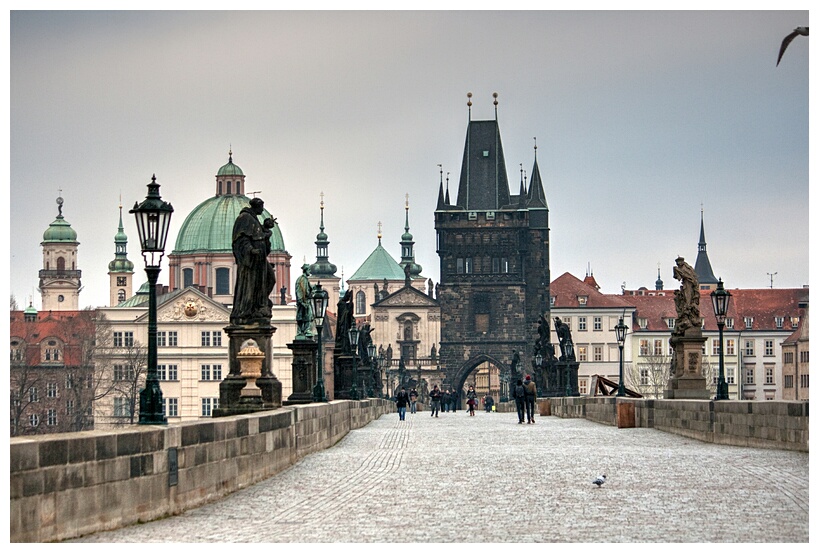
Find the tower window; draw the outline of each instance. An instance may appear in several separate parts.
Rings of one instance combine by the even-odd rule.
[[[228,195],[232,194],[232,185],[231,181],[227,181],[226,184],[226,194]]]
[[[121,289],[119,289],[117,293],[117,296],[118,302],[122,302],[126,300],[126,295],[125,290]]]
[[[230,294],[230,272],[228,268],[217,268],[215,272],[216,280],[216,295],[223,295]]]
[[[366,311],[366,294],[362,291],[357,291],[355,298],[355,310],[357,314],[364,314]]]
[[[182,272],[183,272],[183,287],[186,288],[193,285],[193,269],[189,268],[185,268]]]

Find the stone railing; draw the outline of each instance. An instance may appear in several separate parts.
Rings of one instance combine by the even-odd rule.
[[[595,422],[617,426],[621,428],[646,427],[677,434],[711,443],[730,445],[802,451],[808,452],[809,428],[809,403],[797,401],[768,401],[656,400],[609,397],[582,397],[540,398],[540,411],[563,418],[586,418]]]
[[[362,401],[342,401],[286,407],[275,410],[162,426],[136,426],[110,431],[95,431],[12,438],[10,444],[10,542],[52,542],[177,514],[212,501],[274,475],[292,465],[307,454],[332,446],[348,433],[395,409],[393,401],[370,399]]]

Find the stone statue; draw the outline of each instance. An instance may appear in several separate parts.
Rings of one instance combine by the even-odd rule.
[[[411,286],[411,280],[410,265],[408,262],[403,268],[405,276],[405,280],[404,285],[406,287]]]
[[[373,329],[371,327],[369,323],[365,323],[360,329],[358,344],[358,355],[361,360],[361,363],[366,365],[369,364],[369,353],[368,349],[369,345],[372,341],[371,334]]]
[[[563,323],[559,317],[554,317],[555,325],[555,330],[558,338],[561,351],[560,361],[574,361],[575,359],[571,334],[569,327],[564,323]]]
[[[353,353],[351,347],[348,333],[354,324],[353,311],[352,292],[349,288],[339,300],[337,304],[337,323],[335,341],[335,350],[344,354],[349,354]]]
[[[522,371],[521,366],[521,362],[520,355],[518,351],[514,351],[513,354],[511,364],[511,377],[513,382],[516,381]]]
[[[393,350],[391,344],[388,344],[388,346],[386,351],[387,367],[391,366],[391,362],[393,357]]]
[[[433,361],[437,359],[437,350],[435,344],[434,344],[431,346],[430,357]]]
[[[295,339],[309,339],[313,337],[312,330],[313,316],[311,302],[313,291],[313,287],[308,280],[310,265],[305,263],[302,267],[302,274],[297,279],[295,283],[295,288],[297,304],[296,320],[297,324],[297,330]]]
[[[237,267],[237,274],[234,292],[234,303],[230,318],[231,324],[250,324],[270,320],[272,303],[268,296],[275,287],[275,272],[266,259],[271,247],[269,239],[271,233],[268,229],[275,225],[275,219],[263,227],[257,217],[263,213],[264,203],[261,198],[254,198],[250,200],[250,206],[242,209],[234,224],[232,239],[232,248]]]
[[[537,330],[541,347],[546,344],[550,342],[550,328],[548,320],[541,314],[538,320],[538,326]]]
[[[684,335],[689,328],[701,329],[702,321],[700,316],[699,305],[700,294],[698,278],[695,271],[681,256],[675,260],[676,264],[673,270],[673,277],[681,281],[680,289],[675,292],[675,305],[677,312],[677,317],[673,335]]]

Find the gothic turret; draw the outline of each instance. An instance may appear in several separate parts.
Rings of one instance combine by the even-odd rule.
[[[119,209],[119,222],[118,231],[115,235],[114,239],[115,247],[115,258],[108,265],[110,300],[109,306],[114,306],[124,301],[132,296],[134,265],[127,257],[127,237],[124,231],[122,219],[122,207],[120,204]]]
[[[718,281],[713,272],[707,252],[704,230],[704,217],[701,209],[701,228],[698,246],[698,253],[694,267],[696,272],[701,290],[710,290],[715,289]]]

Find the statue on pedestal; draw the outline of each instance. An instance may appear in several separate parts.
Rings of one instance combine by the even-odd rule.
[[[678,257],[673,272],[674,278],[681,281],[680,288],[674,292],[677,315],[673,335],[683,336],[689,328],[701,329],[703,319],[700,317],[699,304],[700,295],[698,278],[694,269],[682,257]]]
[[[264,201],[258,197],[250,200],[250,206],[242,209],[234,224],[232,239],[232,248],[237,267],[237,276],[234,291],[234,303],[230,318],[231,324],[247,324],[270,319],[272,303],[268,297],[275,286],[275,272],[266,259],[271,247],[269,239],[272,233],[269,229],[275,225],[275,220],[269,218],[263,227],[258,218],[264,211]]]
[[[303,264],[302,269],[303,273],[297,279],[295,285],[297,305],[296,319],[297,325],[297,330],[295,339],[308,339],[312,338],[312,330],[313,316],[311,302],[313,291],[313,287],[308,280],[310,264]]]
[[[563,323],[559,317],[554,317],[555,329],[559,342],[561,352],[560,361],[574,361],[575,357],[571,332],[567,324]]]

